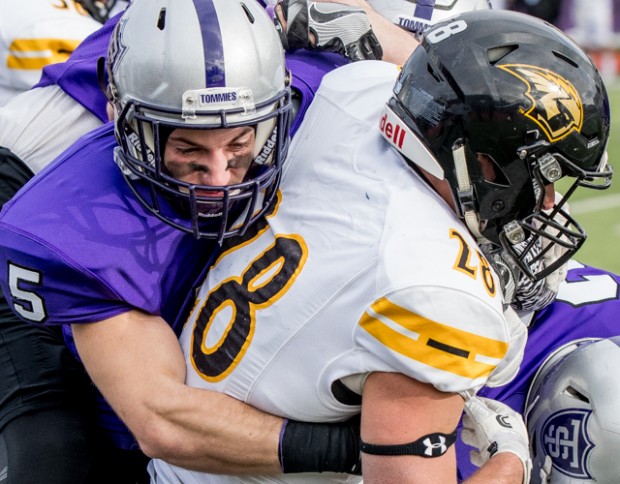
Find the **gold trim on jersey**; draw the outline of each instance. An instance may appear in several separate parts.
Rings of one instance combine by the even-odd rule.
[[[192,314],[193,325],[189,356],[196,373],[205,380],[211,382],[219,382],[228,376],[242,360],[253,339],[258,317],[261,310],[270,306],[287,293],[301,272],[307,260],[309,251],[305,240],[299,234],[277,235],[272,244],[255,256],[239,275],[227,278],[211,289]],[[219,329],[212,339],[208,336],[213,331],[218,316],[229,320],[221,322],[224,329]],[[216,336],[218,340],[208,345],[207,340],[212,341]]]
[[[480,277],[486,291],[491,297],[495,297],[497,293],[497,287],[491,267],[489,263],[480,250],[475,249],[474,251],[478,258],[479,266],[474,265],[471,259],[472,249],[469,245],[464,237],[455,229],[450,229],[449,237],[458,241],[460,246],[458,255],[453,266],[454,269],[476,280]]]
[[[249,227],[244,235],[225,239],[222,245],[222,252],[211,266],[212,268],[219,264],[221,260],[229,254],[246,246],[252,243],[256,240],[269,229],[268,220],[272,218],[278,213],[282,200],[282,194],[279,188],[276,193],[276,198],[271,209],[265,216]]]
[[[38,39],[15,39],[9,47],[9,54],[7,60],[7,65],[10,69],[29,70],[39,70],[50,64],[62,62],[68,59],[71,53],[76,49],[80,42],[79,40],[46,38],[40,38]]]
[[[467,378],[475,379],[489,375],[508,351],[509,343],[488,338],[452,327],[423,317],[393,303],[386,298],[382,298],[371,306],[373,313],[366,311],[359,323],[361,327],[385,346],[402,355],[429,366]],[[379,318],[386,318],[402,328],[403,333],[384,322]]]

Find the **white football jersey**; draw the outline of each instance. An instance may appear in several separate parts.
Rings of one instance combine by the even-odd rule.
[[[0,107],[17,93],[27,90],[39,81],[43,67],[50,64],[64,61],[85,37],[101,27],[100,23],[91,18],[75,0],[21,0],[0,3]]]
[[[510,337],[502,312],[502,296],[494,275],[468,231],[451,210],[382,138],[379,129],[382,110],[397,76],[397,66],[378,61],[352,63],[327,75],[293,142],[286,165],[277,205],[264,223],[258,223],[243,238],[225,241],[222,253],[210,269],[180,339],[187,363],[187,384],[223,392],[269,413],[303,421],[340,421],[360,412],[361,385],[344,387],[341,379],[377,371],[398,372],[447,392],[477,390],[508,351]],[[205,483],[260,482],[360,482],[360,477],[324,473],[277,476],[219,476],[187,471],[156,460],[152,466],[159,482]]]

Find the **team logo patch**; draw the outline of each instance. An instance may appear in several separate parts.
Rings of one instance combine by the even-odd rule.
[[[549,70],[529,65],[507,64],[498,67],[523,81],[527,87],[525,94],[533,104],[522,113],[537,123],[551,142],[558,141],[574,131],[580,132],[583,124],[583,105],[578,92],[571,83],[559,75]]]
[[[552,415],[547,419],[542,428],[541,442],[545,453],[551,457],[554,469],[568,476],[581,479],[592,479],[591,473],[588,468],[588,457],[594,446],[587,432],[589,419],[592,411],[577,409],[570,409],[558,412]]]

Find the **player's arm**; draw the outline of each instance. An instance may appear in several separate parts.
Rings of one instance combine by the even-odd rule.
[[[278,455],[279,434],[284,420],[260,412],[226,395],[184,385],[185,375],[185,361],[176,336],[162,319],[136,311],[130,311],[98,323],[72,325],[76,345],[82,360],[94,382],[137,439],[143,451],[151,457],[165,460],[175,465],[202,471],[222,473],[281,473]]]
[[[383,50],[383,55],[382,60],[396,64],[401,66],[407,60],[419,44],[413,35],[379,14],[372,7],[366,0],[335,0],[339,3],[363,9],[366,14],[374,32]],[[318,2],[325,2],[331,0],[314,0]]]
[[[161,318],[133,310],[97,323],[72,325],[74,340],[81,358],[93,381],[134,435],[145,454],[184,468],[212,473],[261,474],[312,472],[352,472],[359,464],[359,427],[356,421],[329,423],[304,423],[268,415],[226,395],[185,385],[186,363],[175,334]]]
[[[457,394],[440,392],[431,385],[423,383],[398,373],[388,373],[376,372],[368,376],[363,388],[361,430],[362,448],[362,464],[364,483],[369,484],[377,482],[422,483],[444,483],[456,482],[456,460],[454,446],[440,443],[455,431],[463,408],[463,399]],[[375,446],[392,446],[420,442],[419,448],[409,450],[403,455],[375,455],[365,450],[365,444],[371,444]],[[434,448],[438,456],[430,458],[424,456],[425,450]],[[425,446],[426,435],[429,443],[436,443],[436,445]],[[389,448],[379,447],[377,451],[384,450],[390,452]]]
[[[499,453],[491,459],[473,475],[462,484],[523,484],[523,465],[519,458],[513,454],[509,453]]]
[[[364,483],[385,482],[414,483],[456,483],[456,457],[450,436],[455,430],[464,405],[462,397],[458,394],[441,392],[431,385],[419,382],[401,374],[376,372],[368,377],[363,389],[362,412],[362,464]],[[500,450],[492,457],[486,456],[486,461],[476,474],[463,484],[522,484],[524,469],[522,461],[509,445],[504,449],[507,441],[515,442],[502,436]],[[398,444],[414,443],[401,455],[380,455],[365,452],[366,445],[372,444],[371,452],[390,453],[399,453]],[[474,425],[471,431],[481,442],[490,436]],[[494,413],[490,411],[483,416],[478,414],[475,418],[482,418]],[[425,453],[434,453],[435,457],[424,456]]]
[[[324,0],[312,2],[308,0],[280,0],[274,11],[279,29],[287,40],[282,41],[285,45],[306,46],[321,50],[340,52],[354,60],[380,58],[385,61],[401,65],[406,61],[418,44],[417,40],[410,34],[379,14],[364,0],[340,0],[336,1]],[[332,17],[338,13],[337,4],[345,5],[347,10],[342,12],[343,20],[341,25],[332,20],[329,26],[322,27],[321,19],[311,17],[309,8],[312,3],[330,3]],[[350,37],[352,31],[364,32],[363,36],[353,41]],[[336,50],[335,46],[342,46],[347,53]],[[373,44],[378,42],[380,48]],[[345,49],[341,44],[349,46]],[[365,31],[364,24],[369,30]],[[314,35],[316,31],[319,38]]]

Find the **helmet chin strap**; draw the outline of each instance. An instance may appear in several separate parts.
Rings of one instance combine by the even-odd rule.
[[[465,153],[465,144],[461,142],[452,148],[458,187],[458,203],[465,222],[470,232],[475,236],[479,243],[489,242],[480,232],[480,221],[478,215],[475,210],[474,196],[467,165]]]

